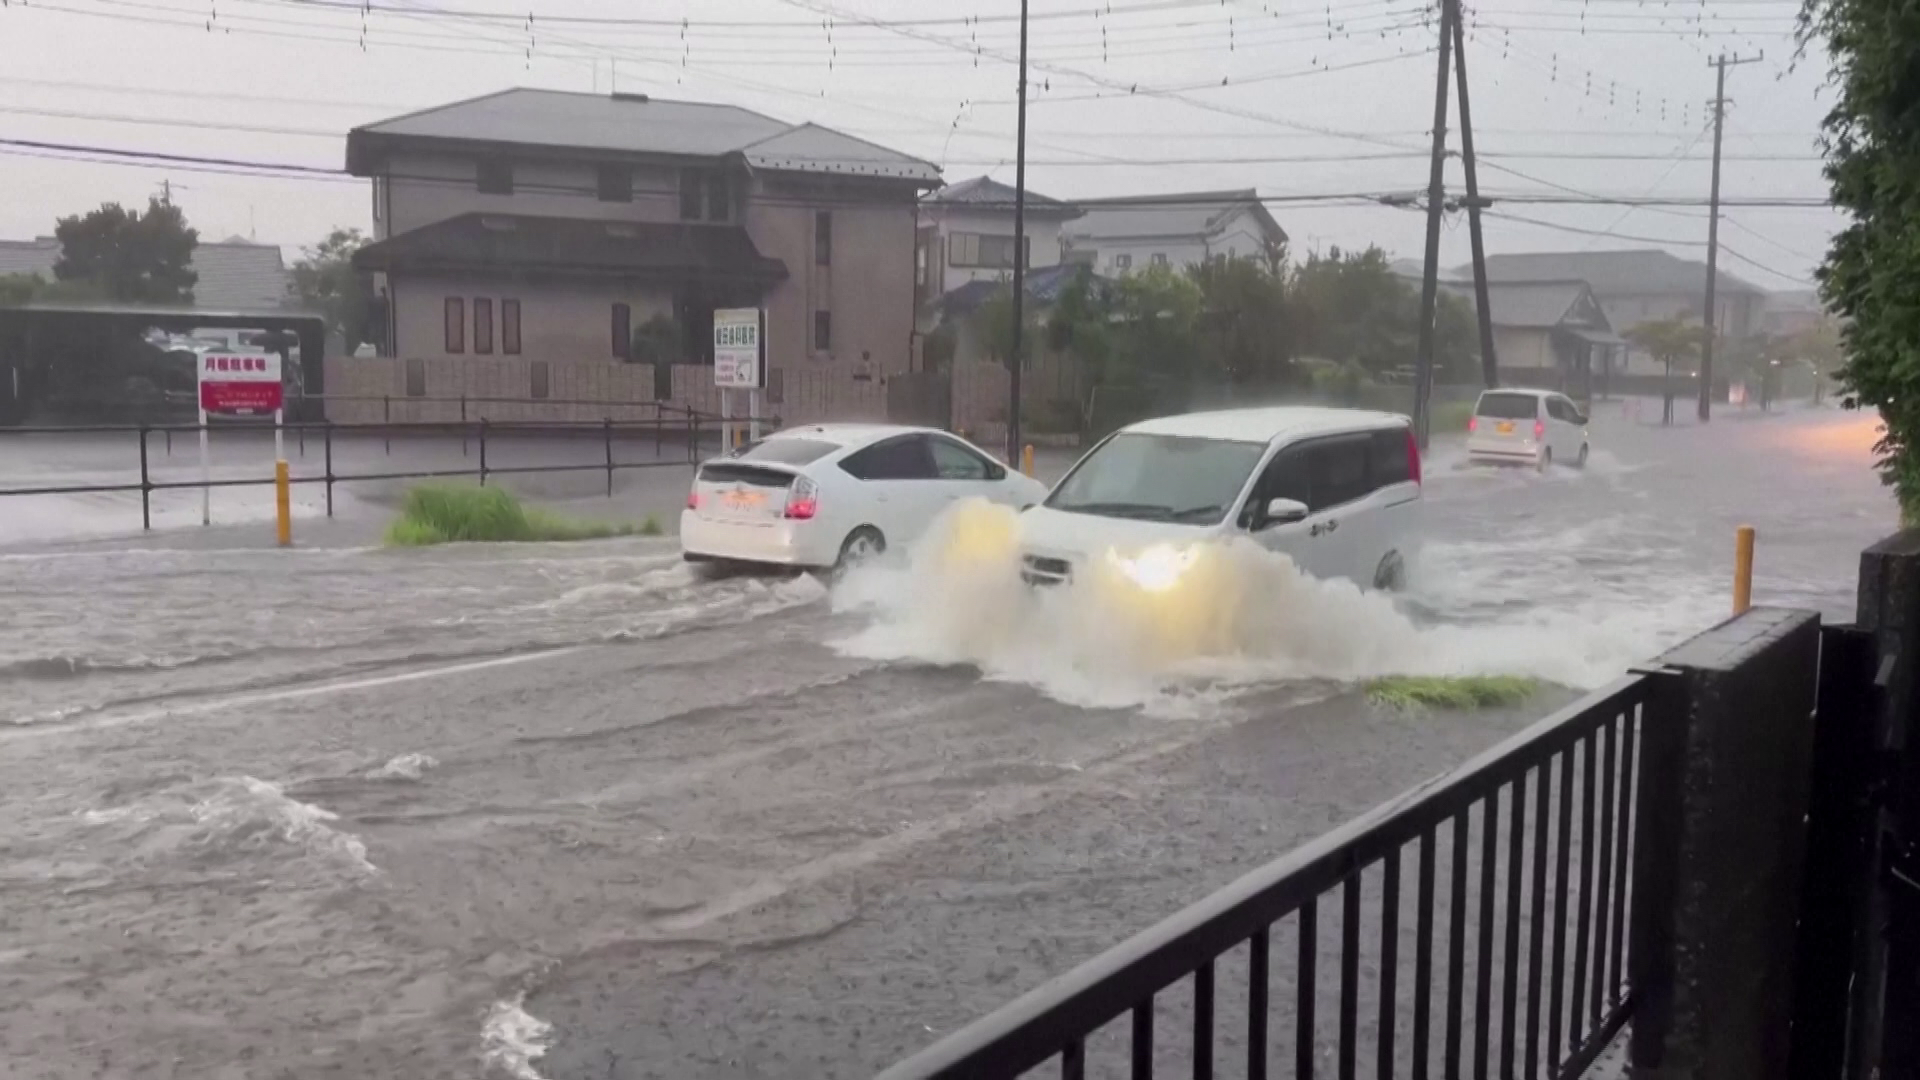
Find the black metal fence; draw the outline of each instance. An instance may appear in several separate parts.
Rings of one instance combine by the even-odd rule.
[[[339,483],[476,477],[483,486],[493,477],[526,474],[604,472],[607,495],[612,496],[617,471],[684,466],[698,462],[703,437],[718,437],[721,428],[718,419],[687,409],[683,415],[636,421],[564,422],[491,421],[347,425],[328,422],[288,423],[281,428],[304,454],[308,437],[317,437],[322,453],[322,472],[294,471],[289,480],[294,485],[323,484],[327,516],[334,514],[334,488]],[[87,425],[44,427],[0,427],[0,441],[17,438],[101,434],[130,436],[138,445],[138,480],[121,483],[87,483],[0,487],[0,497],[139,492],[143,528],[152,529],[152,495],[157,491],[274,485],[270,471],[260,477],[156,480],[149,452],[156,435],[165,437],[170,452],[173,434],[196,436],[204,429],[200,424],[156,425]],[[472,467],[409,469],[340,472],[335,469],[335,442],[352,437],[381,439],[389,451],[395,436],[461,437],[463,458],[475,447],[478,455]],[[490,441],[496,449],[502,440],[545,436],[601,443],[601,461],[505,466],[489,460]],[[643,461],[619,460],[617,448],[651,438],[655,445],[655,458]],[[204,430],[229,434],[239,430],[263,434],[274,430],[273,425],[242,422],[209,423]],[[664,456],[669,443],[686,448],[684,458],[678,460]]]
[[[1056,1060],[1061,1077],[1187,1075],[1212,1078],[1216,1060],[1243,1059],[1221,1072],[1260,1080],[1289,1068],[1294,1077],[1577,1077],[1619,1034],[1647,987],[1659,984],[1656,953],[1628,955],[1628,942],[1656,939],[1672,888],[1685,711],[1668,673],[1632,675],[1546,719],[1442,778],[1334,831],[886,1071],[882,1079],[1016,1077]]]

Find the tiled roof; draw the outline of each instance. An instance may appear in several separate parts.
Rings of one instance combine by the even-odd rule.
[[[1586,281],[1600,297],[1673,293],[1690,296],[1705,292],[1706,264],[1682,259],[1661,250],[1628,251],[1558,252],[1494,255],[1486,257],[1488,280],[1494,282]],[[1717,287],[1722,293],[1759,294],[1763,291],[1721,270],[1717,276]],[[1470,278],[1470,266],[1456,269],[1455,277]]]
[[[714,158],[737,154],[756,167],[776,170],[869,176],[937,183],[940,171],[932,163],[814,124],[791,124],[736,106],[658,99],[636,94],[605,95],[523,88],[515,88],[408,114],[358,128],[349,133],[348,166],[357,173],[370,174],[369,141],[393,138],[452,140],[634,154]]]
[[[981,175],[936,190],[923,198],[925,204],[937,206],[974,207],[1012,212],[1018,192],[1016,188]],[[1026,212],[1037,216],[1072,217],[1080,213],[1072,206],[1028,189],[1025,200]]]

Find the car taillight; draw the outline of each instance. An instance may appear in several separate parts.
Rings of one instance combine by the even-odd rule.
[[[698,488],[696,487],[689,491],[686,505],[688,510],[698,510],[701,503],[701,497]]]
[[[1545,429],[1544,421],[1536,419],[1533,430],[1535,440],[1539,441],[1544,439]]]
[[[1406,446],[1408,471],[1411,481],[1417,484],[1422,484],[1423,478],[1420,453],[1417,438],[1410,426],[1407,430]]]
[[[784,510],[784,517],[793,520],[809,520],[816,516],[818,508],[818,488],[814,483],[802,477],[795,479],[789,490]]]
[[[1470,416],[1468,422],[1467,429],[1469,434],[1474,434],[1477,430],[1477,417]]]

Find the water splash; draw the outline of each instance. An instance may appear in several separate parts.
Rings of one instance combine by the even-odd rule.
[[[551,1042],[552,1025],[527,1013],[524,1008],[524,994],[509,1001],[498,1002],[491,1008],[482,1030],[482,1059],[489,1068],[517,1080],[546,1080],[533,1064],[546,1054]]]
[[[1551,552],[1555,539],[1541,535],[1513,542],[1501,553],[1478,551],[1469,561],[1442,550],[1419,565],[1423,580],[1473,572],[1475,579],[1459,590],[1439,588],[1403,601],[1341,581],[1320,581],[1301,572],[1290,559],[1241,538],[1204,545],[1174,587],[1152,593],[1091,561],[1068,586],[1031,590],[1019,579],[1017,514],[985,504],[962,504],[942,518],[914,550],[907,570],[867,569],[850,576],[833,594],[837,609],[867,614],[868,625],[837,644],[844,653],[875,659],[978,667],[986,677],[1026,683],[1068,704],[1185,713],[1204,708],[1238,688],[1300,680],[1354,681],[1389,674],[1518,674],[1587,689],[1603,683],[1684,633],[1710,622],[1706,597],[1687,584],[1651,576],[1635,589],[1612,594],[1543,555],[1540,570],[1561,579],[1549,604],[1519,596],[1540,576],[1517,564],[1529,544]]]

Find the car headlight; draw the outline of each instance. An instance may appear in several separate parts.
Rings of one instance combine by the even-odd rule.
[[[1130,557],[1109,549],[1108,560],[1113,567],[1134,584],[1149,592],[1163,592],[1173,588],[1198,561],[1199,551],[1197,547],[1177,548],[1168,544],[1159,544],[1145,549]]]

